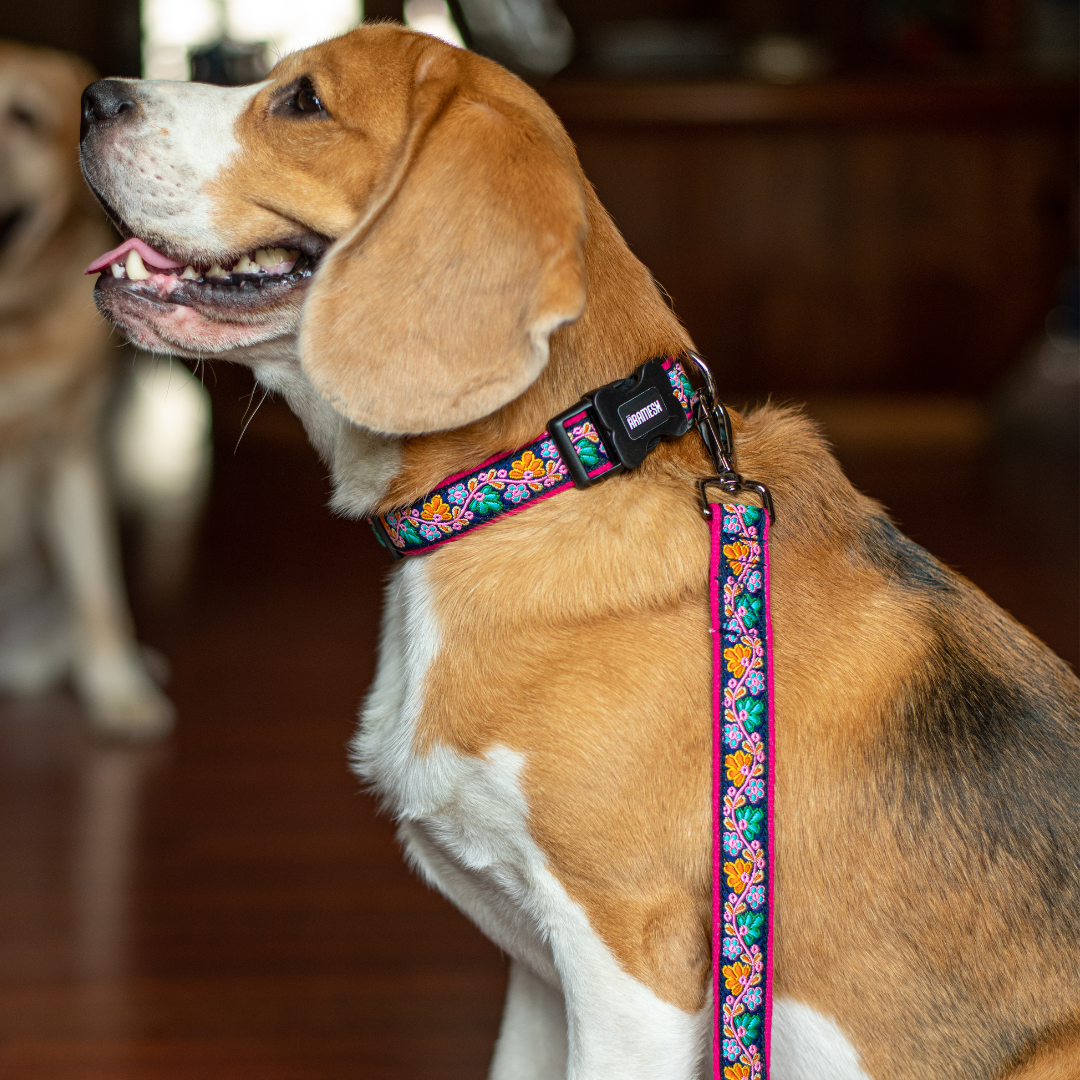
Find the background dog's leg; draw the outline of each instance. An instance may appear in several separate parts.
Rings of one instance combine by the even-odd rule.
[[[567,1066],[567,1034],[565,1004],[562,995],[552,990],[521,963],[515,960],[511,962],[508,991],[499,1035],[488,1080],[564,1080]]]
[[[171,728],[173,708],[145,671],[133,636],[120,570],[116,539],[108,515],[106,489],[97,459],[90,447],[61,456],[54,470],[48,494],[46,520],[50,545],[73,607],[75,627],[74,680],[96,726],[104,732],[125,737],[146,738],[159,736]]]

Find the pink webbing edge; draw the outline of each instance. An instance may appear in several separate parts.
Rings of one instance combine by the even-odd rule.
[[[712,902],[713,1076],[719,1080],[722,1076],[720,1008],[722,1001],[720,990],[722,911],[720,838],[722,833],[720,794],[722,759],[722,695],[721,654],[722,642],[719,585],[721,537],[723,514],[720,505],[713,503],[710,521],[710,599],[713,675],[713,744],[712,785],[713,826],[712,869]]]
[[[763,1046],[766,1078],[770,1076],[773,964],[773,932],[775,920],[774,894],[775,866],[774,814],[775,806],[774,792],[775,772],[775,684],[773,676],[773,646],[771,612],[769,546],[768,542],[769,512],[762,509],[762,543],[764,562],[764,588],[767,666],[768,718],[767,783],[766,787],[768,842],[767,869],[767,910],[769,914],[767,933],[767,952],[764,976],[765,988],[765,1004]]]

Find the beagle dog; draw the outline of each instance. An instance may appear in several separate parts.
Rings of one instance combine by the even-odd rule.
[[[173,708],[147,673],[134,637],[122,580],[113,518],[105,484],[100,432],[103,410],[114,378],[116,352],[107,326],[98,317],[83,269],[86,259],[109,243],[113,233],[80,178],[75,147],[77,102],[91,70],[72,56],[10,43],[0,43],[0,692],[36,693],[70,674],[98,731],[132,739],[159,736],[171,727]]]
[[[358,518],[411,504],[448,477],[533,441],[557,412],[651,358],[684,356],[692,342],[593,194],[560,123],[538,95],[492,61],[396,26],[376,24],[283,59],[264,83],[240,88],[122,80],[98,81],[84,93],[82,164],[87,180],[128,241],[93,264],[100,310],[144,349],[242,362],[292,406],[333,473],[333,509]],[[356,767],[395,815],[409,862],[511,956],[508,997],[490,1075],[497,1080],[682,1080],[705,1075],[709,1034],[711,684],[708,605],[709,541],[694,483],[713,468],[694,434],[661,444],[640,467],[587,490],[572,490],[394,567],[388,585],[379,665],[354,746]],[[810,421],[771,405],[734,421],[739,469],[770,485],[779,511],[771,542],[777,747],[773,1069],[775,1080],[1032,1080],[1080,1076],[1080,683],[1063,663],[976,589],[898,533],[880,507],[851,488]]]

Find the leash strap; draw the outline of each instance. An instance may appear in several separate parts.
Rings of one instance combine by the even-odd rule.
[[[769,604],[768,513],[754,506],[713,503],[711,507],[710,593],[713,652],[713,1075],[716,1080],[768,1080],[771,1029],[773,866],[773,735],[772,650]]]

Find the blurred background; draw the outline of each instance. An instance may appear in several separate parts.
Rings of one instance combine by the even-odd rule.
[[[396,19],[498,58],[533,83],[565,121],[596,190],[713,365],[727,402],[798,401],[823,424],[854,484],[885,503],[907,533],[973,580],[1073,665],[1080,661],[1080,353],[1077,298],[1078,4],[1072,0],[396,0],[106,0],[40,0],[0,10],[0,36],[76,53],[104,74],[240,83],[260,78],[279,56],[367,20]],[[108,414],[109,459],[135,625],[177,710],[176,733],[156,745],[128,746],[92,736],[69,690],[0,699],[0,1079],[483,1077],[497,1027],[506,971],[498,951],[404,869],[388,822],[347,771],[345,745],[373,668],[385,557],[365,528],[328,515],[328,481],[292,414],[225,363],[200,371],[118,350],[119,381]]]

